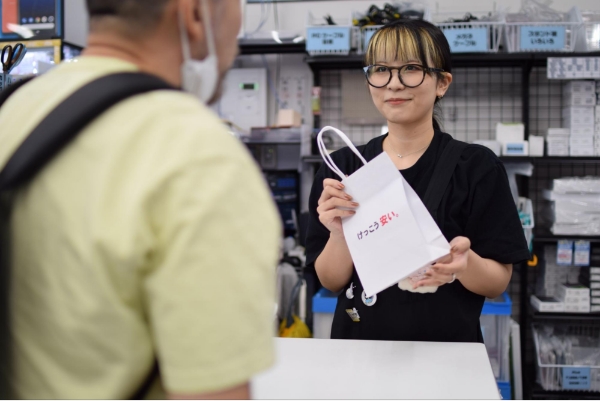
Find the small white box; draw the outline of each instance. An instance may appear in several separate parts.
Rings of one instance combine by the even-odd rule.
[[[590,312],[594,313],[599,312],[600,312],[600,305],[591,305],[590,310]]]
[[[549,148],[547,154],[548,152],[548,156],[570,156],[570,154],[568,148],[566,149],[551,149]]]
[[[600,289],[593,289],[589,292],[591,293],[591,297],[600,297]]]
[[[597,84],[593,81],[585,81],[569,81],[564,84],[563,89],[564,93],[591,93],[595,92]]]
[[[476,140],[472,143],[487,147],[488,148],[494,152],[497,156],[500,156],[502,151],[502,145],[499,141],[493,140]]]
[[[593,136],[595,133],[595,127],[588,125],[589,126],[579,127],[573,127],[569,130],[571,130],[571,136]]]
[[[589,268],[590,272],[590,274],[600,274],[600,267],[593,267],[593,266]]]
[[[547,133],[548,137],[552,137],[557,136],[561,137],[562,136],[570,136],[571,132],[569,128],[549,128]]]
[[[597,101],[595,93],[591,93],[587,94],[570,94],[563,96],[563,106],[595,106]]]
[[[565,304],[565,308],[564,311],[566,312],[581,313],[589,313],[590,311],[590,305],[589,303],[585,305],[571,305]]]
[[[496,128],[496,140],[502,143],[503,145],[508,142],[524,142],[524,133],[525,131],[523,123],[497,123]]]
[[[579,147],[589,148],[593,148],[594,146],[594,138],[593,134],[588,136],[571,136],[569,145],[571,149]]]
[[[568,284],[561,284],[557,289],[558,294],[561,298],[565,297],[569,297],[588,298],[589,300],[590,294],[590,290],[588,287],[578,284],[574,285]]]
[[[594,297],[590,298],[590,303],[593,305],[600,305],[600,297]]]
[[[528,141],[522,141],[514,142],[510,141],[504,143],[502,153],[503,156],[529,156],[529,145]]]
[[[544,156],[544,137],[540,136],[534,136],[530,135],[529,138],[529,155],[531,156],[540,157]]]
[[[565,306],[563,302],[561,302],[555,298],[549,297],[538,297],[533,294],[530,298],[530,302],[533,307],[540,312],[564,312]]]

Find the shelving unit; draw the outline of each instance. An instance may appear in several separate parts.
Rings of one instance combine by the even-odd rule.
[[[543,68],[547,65],[548,57],[600,57],[600,52],[582,53],[490,53],[454,54],[452,58],[453,69],[487,69],[486,74],[492,74],[499,70],[508,70],[514,79],[510,82],[518,92],[512,95],[519,100],[512,107],[513,115],[521,120],[525,126],[525,137],[528,138],[531,132],[540,132],[540,122],[549,119],[540,114],[534,114],[542,107],[553,107],[550,102],[544,103],[535,98],[544,96],[560,98],[562,88],[554,82],[551,84],[558,93],[552,93],[552,88],[544,95],[539,91],[540,81],[545,79]],[[567,322],[583,321],[600,326],[600,314],[550,313],[534,312],[529,305],[531,273],[532,269],[525,264],[515,266],[513,281],[518,281],[518,294],[512,294],[513,300],[518,300],[518,311],[521,330],[521,342],[523,370],[524,395],[526,399],[600,399],[600,393],[572,391],[545,391],[535,382],[535,361],[529,357],[534,350],[531,333],[531,323],[543,321]],[[532,198],[536,212],[536,226],[534,230],[534,251],[538,250],[546,244],[552,244],[561,239],[582,239],[600,245],[600,238],[593,236],[555,236],[538,224],[537,214],[543,201],[541,191],[548,188],[551,180],[560,176],[600,175],[600,157],[502,157],[503,162],[524,163],[532,163],[534,167],[534,175],[529,178],[521,177],[518,182],[521,195]],[[305,61],[314,72],[314,86],[322,86],[328,82],[330,72],[337,70],[360,69],[363,65],[364,56],[359,54],[347,56],[306,56]],[[303,44],[279,44],[273,43],[241,43],[241,54],[266,53],[304,53]],[[321,164],[321,157],[317,155],[303,157],[303,162],[308,165]],[[322,116],[315,116],[314,127],[320,129]],[[555,119],[549,111],[548,115]]]

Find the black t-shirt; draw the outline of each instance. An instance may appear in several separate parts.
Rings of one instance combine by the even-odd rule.
[[[441,286],[434,294],[420,294],[401,290],[395,285],[379,293],[375,305],[366,307],[360,296],[363,290],[355,268],[353,276],[339,296],[332,326],[332,338],[413,341],[478,342],[483,342],[479,319],[485,298],[468,290],[457,280],[451,284]],[[448,242],[460,235],[469,238],[471,242],[471,249],[480,256],[506,264],[513,264],[529,259],[529,252],[503,164],[490,149],[477,145],[468,145],[462,153],[435,218]],[[320,223],[317,211],[318,201],[323,189],[323,179],[328,178],[340,179],[324,163],[316,174],[309,201],[309,222],[306,242],[307,266],[312,266],[324,248],[329,238],[329,231]],[[415,165],[400,172],[422,200],[430,182],[435,166],[448,142],[452,139],[450,135],[436,131],[432,143]],[[331,155],[335,163],[345,174],[350,175],[362,167],[362,163],[349,148],[342,148]],[[357,148],[368,162],[383,152],[383,142],[386,136],[380,136]],[[356,308],[360,317],[360,322],[354,322],[345,310]],[[353,299],[347,299],[346,290],[351,282],[356,286]]]

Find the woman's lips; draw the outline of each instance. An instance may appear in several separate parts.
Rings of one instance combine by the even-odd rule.
[[[401,105],[409,101],[409,99],[392,98],[385,101],[385,102],[390,104],[393,105]]]

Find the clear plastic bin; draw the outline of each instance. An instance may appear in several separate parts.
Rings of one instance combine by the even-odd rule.
[[[520,52],[573,52],[576,47],[577,38],[582,26],[579,10],[574,6],[566,16],[566,21],[558,22],[506,22],[504,41],[506,49],[509,53]],[[536,41],[543,41],[538,43],[533,43],[521,39],[526,38]]]
[[[504,19],[499,17],[489,21],[479,20],[464,22],[444,22],[452,19],[456,20],[468,13],[438,13],[433,16],[433,21],[445,34],[448,40],[453,53],[462,52],[473,52],[494,53],[498,52],[504,29],[505,23]],[[464,40],[459,40],[459,43],[453,43],[459,39],[461,33],[472,33],[477,44],[472,44],[472,50]]]
[[[509,350],[510,332],[510,318],[512,310],[512,303],[508,294],[505,293],[494,300],[487,299],[483,308],[480,320],[484,341],[496,380],[500,382],[510,382]]]
[[[600,392],[600,347],[597,327],[593,329],[588,327],[573,325],[569,328],[570,334],[556,334],[548,335],[547,327],[543,327],[539,325],[534,325],[533,332],[536,354],[536,365],[537,381],[546,391],[571,391]],[[586,364],[575,364],[575,361],[585,361]],[[550,337],[556,337],[555,341]]]
[[[323,288],[314,295],[312,304],[313,318],[313,337],[316,338],[327,339],[331,338],[331,328],[334,314],[337,302],[337,298],[336,294]]]
[[[353,52],[361,52],[361,33],[359,28],[352,25],[352,19],[350,16],[343,18],[332,18],[337,25],[324,25],[324,19],[317,19],[309,12],[307,17],[306,36],[306,50],[311,56],[326,55],[337,55],[346,56]]]

